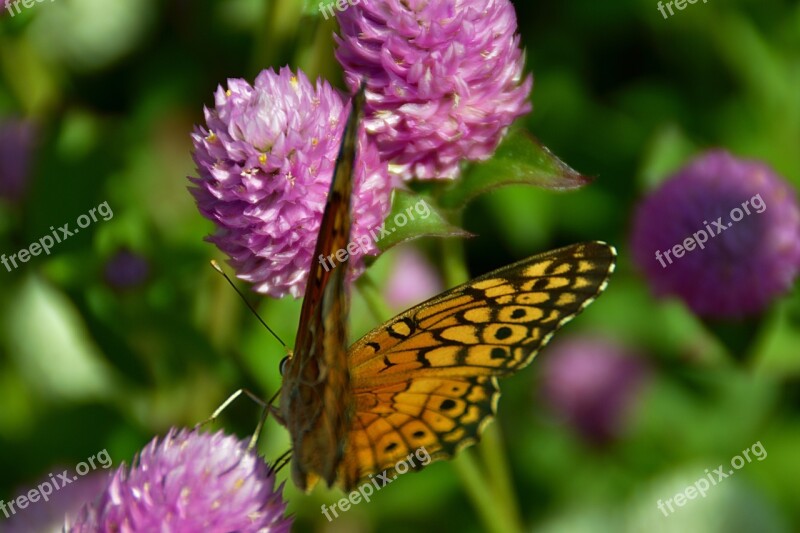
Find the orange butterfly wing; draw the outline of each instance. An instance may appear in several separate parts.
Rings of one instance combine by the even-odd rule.
[[[499,394],[496,378],[506,376],[526,366],[559,328],[585,308],[604,289],[614,266],[615,250],[606,244],[593,242],[575,245],[541,254],[497,270],[448,291],[401,314],[371,332],[347,349],[346,320],[349,308],[345,268],[328,270],[314,259],[303,303],[295,351],[285,367],[279,413],[292,438],[292,477],[298,488],[310,490],[321,476],[330,486],[336,481],[348,491],[371,474],[391,469],[399,461],[422,446],[433,459],[447,458],[476,440],[485,424],[494,415]],[[323,217],[314,257],[327,256],[346,247],[350,238],[352,179],[358,123],[363,109],[363,94],[354,100]]]
[[[350,348],[348,359],[355,411],[338,480],[347,491],[370,474],[392,469],[397,462],[422,447],[434,459],[449,458],[462,448],[475,442],[483,427],[494,415],[499,394],[496,378],[507,376],[526,366],[559,328],[587,307],[605,287],[614,267],[615,250],[604,243],[589,242],[547,252],[499,269],[439,295],[401,314],[366,335]]]

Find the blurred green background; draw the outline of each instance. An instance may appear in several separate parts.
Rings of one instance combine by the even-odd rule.
[[[507,465],[514,501],[484,500],[491,513],[515,514],[525,531],[800,531],[800,292],[796,289],[759,320],[709,329],[678,301],[656,301],[629,260],[628,238],[633,207],[647,189],[698,151],[721,145],[742,156],[764,159],[796,186],[800,185],[800,3],[776,0],[749,0],[697,3],[665,21],[652,0],[573,1],[515,3],[529,70],[534,73],[533,111],[521,124],[570,165],[597,180],[580,191],[561,194],[529,187],[513,186],[479,198],[463,212],[461,224],[479,237],[464,242],[470,274],[476,275],[543,250],[582,240],[602,239],[618,246],[621,263],[606,294],[559,336],[562,343],[587,334],[627,348],[643,369],[622,411],[620,427],[599,441],[556,414],[539,391],[546,385],[545,351],[530,368],[505,381],[491,442],[468,451],[475,465]],[[202,239],[214,229],[196,210],[185,179],[194,172],[189,134],[218,85],[236,76],[252,80],[259,69],[289,65],[343,87],[331,37],[336,25],[299,0],[59,0],[37,3],[17,16],[0,15],[0,123],[21,119],[30,125],[34,147],[23,190],[0,200],[0,253],[11,254],[105,201],[115,213],[11,272],[0,267],[0,499],[8,501],[37,479],[107,449],[116,466],[171,426],[191,426],[207,418],[232,391],[244,386],[267,398],[280,386],[278,364],[284,353],[207,263],[222,256]],[[419,474],[409,474],[329,524],[319,511],[342,496],[320,489],[306,497],[287,484],[285,494],[298,531],[485,531],[464,480],[470,464],[437,463]],[[655,506],[760,440],[768,454],[666,518]],[[272,327],[292,345],[301,303],[288,300],[276,302],[248,292]],[[218,426],[245,436],[254,429],[258,407],[242,400],[225,412]],[[271,461],[289,446],[285,430],[270,423],[263,434],[262,450]],[[378,324],[356,293],[352,319],[354,336]],[[383,255],[369,272],[383,286],[403,249]],[[437,264],[442,244],[431,239],[413,244]]]

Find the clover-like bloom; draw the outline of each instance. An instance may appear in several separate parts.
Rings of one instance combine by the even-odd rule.
[[[121,290],[132,289],[139,287],[146,281],[150,273],[150,263],[145,257],[129,250],[124,248],[117,251],[106,263],[104,270],[104,280],[113,288]]]
[[[214,108],[205,110],[206,126],[197,128],[192,136],[199,178],[190,178],[195,185],[191,190],[201,213],[216,224],[218,229],[209,239],[228,255],[238,277],[254,284],[254,290],[276,297],[302,296],[311,263],[319,258],[312,258],[349,108],[338,93],[325,80],[312,85],[302,71],[295,75],[286,67],[278,74],[271,70],[261,71],[252,86],[242,79],[229,79],[227,91],[221,87],[216,91]],[[386,164],[380,160],[377,149],[361,129],[359,137],[353,189],[351,242],[363,243],[348,262],[355,275],[363,270],[363,255],[376,255],[379,249],[369,233],[380,226],[389,209],[391,186]]]
[[[341,27],[336,55],[345,70],[348,84],[354,89],[366,80],[369,117],[366,128],[375,135],[383,159],[389,161],[392,172],[406,179],[451,178],[458,176],[461,160],[485,160],[493,153],[507,128],[516,118],[530,111],[529,95],[533,82],[531,76],[523,77],[524,57],[520,45],[515,11],[509,0],[364,0],[336,15]]]
[[[25,509],[16,508],[8,520],[4,515],[0,514],[1,532],[6,533],[41,533],[62,532],[65,524],[72,523],[85,503],[101,493],[109,483],[109,472],[102,469],[77,478],[66,484],[58,476],[64,469],[60,467],[50,470],[55,476],[56,487],[54,491],[54,478],[45,475],[27,487],[14,490],[12,494],[28,496],[28,503]]]
[[[442,292],[444,288],[440,275],[428,259],[416,249],[405,245],[396,251],[395,258],[384,292],[387,302],[393,310],[399,312],[428,299]]]
[[[585,439],[595,444],[604,444],[620,435],[625,429],[632,411],[649,375],[648,369],[641,359],[632,354],[624,347],[606,338],[590,336],[573,336],[556,342],[547,352],[543,362],[541,394],[553,413],[563,419]]]
[[[671,295],[679,297],[699,316],[720,319],[737,319],[764,311],[774,299],[790,288],[800,269],[800,212],[793,187],[762,162],[737,158],[724,150],[715,150],[700,156],[666,181],[643,201],[637,211],[634,223],[632,241],[634,259],[645,274],[654,292],[661,296]]]
[[[30,180],[30,169],[36,137],[36,127],[31,121],[17,119],[1,119],[0,124],[0,197],[5,199],[12,203],[19,202],[24,196]]]
[[[118,469],[105,491],[94,501],[86,505],[69,531],[73,533],[156,531],[174,533],[190,533],[204,531],[260,533],[289,531],[292,520],[284,517],[286,505],[281,496],[282,486],[276,488],[274,476],[261,458],[247,448],[247,442],[220,432],[212,434],[183,430],[172,430],[162,439],[154,439],[141,453],[129,469],[124,465]]]

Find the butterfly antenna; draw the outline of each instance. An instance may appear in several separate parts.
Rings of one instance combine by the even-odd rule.
[[[252,305],[224,271],[222,269],[219,265],[216,260],[211,260],[211,265],[216,271],[220,273],[241,298],[249,309],[256,317],[260,322],[278,341],[287,351],[289,350],[288,346],[281,339],[260,316]]]

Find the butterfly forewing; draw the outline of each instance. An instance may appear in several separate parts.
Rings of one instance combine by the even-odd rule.
[[[340,481],[347,489],[369,474],[389,469],[400,459],[422,447],[435,459],[451,457],[457,450],[475,441],[482,428],[494,413],[499,391],[495,378],[509,375],[526,366],[559,328],[583,310],[605,287],[614,267],[615,251],[611,246],[596,241],[547,252],[499,269],[448,291],[405,312],[366,335],[352,346],[348,357],[356,412],[351,425],[347,450],[339,474]]]
[[[287,363],[282,386],[280,409],[282,418],[292,436],[293,448],[292,474],[295,484],[302,489],[310,489],[320,476],[330,484],[334,481],[343,454],[352,411],[347,402],[352,398],[347,361],[346,320],[349,304],[345,282],[347,267],[328,269],[315,259],[321,255],[326,257],[347,246],[350,238],[352,178],[356,151],[357,129],[363,103],[363,93],[355,98],[345,131],[318,237],[304,297],[294,354]]]

